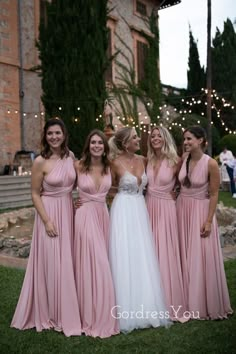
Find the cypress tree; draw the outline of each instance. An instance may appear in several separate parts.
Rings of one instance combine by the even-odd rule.
[[[105,80],[104,75],[107,64],[106,52],[108,44],[108,34],[106,26],[107,20],[107,0],[66,0],[52,0],[47,6],[47,23],[40,23],[40,29],[39,40],[37,44],[39,51],[39,55],[41,62],[42,89],[43,91],[42,100],[45,107],[47,117],[58,116],[64,120],[69,132],[70,147],[78,157],[81,153],[82,148],[85,139],[90,130],[96,127],[102,127],[102,121],[96,122],[96,118],[102,113],[104,101],[106,97]]]
[[[204,67],[201,67],[200,63],[198,50],[196,41],[195,40],[192,33],[191,28],[189,31],[189,55],[188,64],[189,68],[187,72],[188,84],[187,88],[188,94],[193,95],[195,95],[201,92],[201,88],[205,87],[206,83],[206,81]]]
[[[232,104],[236,105],[236,38],[236,34],[232,23],[228,18],[224,23],[224,28],[222,34],[217,27],[215,38],[213,39],[212,58],[212,68],[213,86],[219,94]],[[230,108],[224,107],[221,99],[216,104],[218,109],[221,109],[221,117],[228,127],[232,129],[236,129],[236,120],[235,111]],[[222,133],[225,134],[224,126],[223,128],[220,123],[217,119],[215,121]]]

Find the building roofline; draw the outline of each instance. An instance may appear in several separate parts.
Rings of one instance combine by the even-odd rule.
[[[160,10],[176,5],[180,3],[182,1],[180,0],[160,0],[160,5],[159,10]]]

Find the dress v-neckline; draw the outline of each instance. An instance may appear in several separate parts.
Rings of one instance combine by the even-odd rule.
[[[153,176],[153,182],[156,184],[158,178],[160,174],[160,169],[161,171],[162,164],[164,160],[163,158],[160,163],[159,167],[157,171],[155,171],[154,165],[151,163],[152,172]]]
[[[195,169],[198,164],[201,160],[203,157],[204,155],[204,153],[196,163],[191,171],[189,169],[189,176],[191,177],[192,176]]]
[[[131,175],[136,178],[137,182],[138,188],[140,188],[142,184],[142,180],[144,173],[145,175],[145,169],[141,176],[140,180],[140,184],[139,181],[139,177],[130,172],[131,171],[126,170],[125,173],[129,173]],[[124,176],[123,174],[122,178]]]
[[[97,184],[96,184],[94,179],[91,174],[88,173],[88,175],[92,181],[94,185],[95,189],[95,193],[98,193],[100,191],[104,178],[104,174],[101,179],[101,182],[98,187]]]

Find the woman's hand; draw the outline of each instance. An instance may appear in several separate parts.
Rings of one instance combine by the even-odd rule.
[[[80,208],[83,204],[80,198],[78,198],[74,200],[74,205],[75,209],[76,209]]]
[[[53,237],[59,236],[58,235],[57,231],[52,221],[50,220],[48,220],[45,224],[45,228],[48,235],[48,236]]]
[[[204,238],[209,236],[211,232],[211,222],[205,222],[201,229],[201,234],[200,232],[201,237],[203,237]]]

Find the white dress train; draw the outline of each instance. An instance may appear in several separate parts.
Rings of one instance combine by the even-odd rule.
[[[147,175],[143,173],[140,186],[139,187],[137,177],[126,170],[119,183],[118,192],[113,201],[111,209],[109,255],[115,290],[117,307],[112,310],[114,315],[119,319],[121,332],[129,332],[134,329],[163,326],[167,326],[171,323],[168,312],[164,301],[157,259],[155,251],[153,237],[149,220],[149,216],[146,207],[143,191],[147,183]]]

